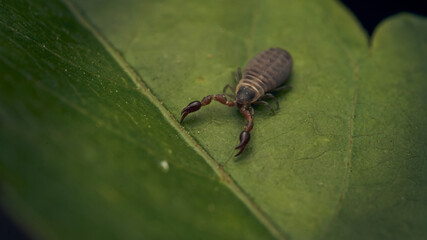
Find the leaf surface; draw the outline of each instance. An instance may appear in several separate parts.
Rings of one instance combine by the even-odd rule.
[[[0,8],[0,75],[0,171],[2,192],[1,203],[19,223],[23,224],[33,236],[46,239],[186,239],[190,236],[197,239],[257,239],[272,238],[271,234],[221,181],[209,165],[184,141],[159,110],[137,86],[94,36],[80,24],[63,4],[54,1],[48,2],[2,1]]]
[[[63,229],[66,224],[78,224],[72,220],[52,221],[65,215],[53,212],[43,203],[48,193],[75,190],[75,199],[63,193],[54,199],[60,209],[88,208],[105,196],[105,203],[79,217],[89,222],[78,226],[93,226],[96,221],[118,216],[119,222],[102,222],[103,228],[119,236],[125,232],[131,237],[143,236],[138,226],[154,224],[149,236],[156,236],[160,231],[164,237],[191,232],[191,236],[220,236],[226,238],[266,238],[268,234],[255,218],[259,219],[277,237],[288,236],[292,239],[400,239],[404,238],[423,239],[427,234],[426,178],[427,110],[426,106],[427,74],[427,20],[417,16],[402,14],[387,20],[377,28],[369,47],[367,37],[349,12],[334,1],[86,1],[75,0],[66,3],[75,13],[83,26],[88,20],[89,33],[70,17],[71,25],[62,26],[48,13],[43,25],[18,26],[12,17],[2,24],[10,41],[1,54],[6,71],[15,73],[2,86],[2,104],[2,128],[7,130],[2,140],[2,155],[19,161],[3,161],[3,168],[11,194],[6,194],[9,203],[18,199],[41,215],[49,229]],[[183,125],[190,136],[176,125],[180,110],[190,102],[211,94],[220,93],[224,85],[232,82],[231,73],[260,51],[277,46],[287,49],[293,55],[294,67],[289,84],[294,87],[290,92],[277,94],[281,109],[275,116],[266,109],[256,107],[255,124],[251,141],[244,154],[235,162],[233,150],[244,122],[237,111],[215,103],[188,117]],[[109,198],[121,199],[107,218],[97,214],[110,207]],[[241,202],[217,180],[230,175],[232,182],[225,182]],[[32,178],[40,177],[45,172],[44,184],[34,189]],[[52,3],[56,16],[68,11]],[[166,160],[170,165],[169,171],[163,174],[161,166]],[[51,29],[63,33],[58,44]],[[118,50],[109,57],[104,48],[110,47]],[[163,225],[174,226],[169,232],[161,231]],[[22,78],[27,79],[21,86],[12,83]],[[9,52],[21,45],[22,54]],[[48,139],[47,144],[37,141],[41,135]],[[129,78],[124,73],[133,70],[137,73]],[[79,128],[94,132],[83,136]],[[89,182],[93,184],[83,189],[75,188]],[[176,198],[178,203],[173,206],[167,200]],[[39,88],[45,89],[52,94],[41,94]],[[249,212],[242,202],[255,214],[248,218]],[[37,48],[30,44],[31,39],[37,43]],[[158,221],[143,222],[152,217]],[[30,131],[19,126],[32,126]],[[135,214],[124,217],[127,211]],[[139,171],[134,166],[144,165]],[[42,188],[46,193],[38,196]],[[65,160],[56,161],[59,155]]]

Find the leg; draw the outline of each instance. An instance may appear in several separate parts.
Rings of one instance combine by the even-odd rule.
[[[274,115],[275,113],[275,112],[273,108],[272,108],[268,102],[262,101],[259,101],[261,100],[255,102],[252,104],[258,105],[262,105],[266,106],[271,110]]]
[[[292,87],[293,86],[283,85],[285,86],[281,86],[277,88],[270,91],[270,92],[274,92],[272,93],[277,92],[284,90],[291,89]]]
[[[234,101],[228,101],[224,94],[218,94],[216,95],[209,95],[203,98],[201,102],[197,101],[195,101],[191,102],[188,106],[184,108],[181,112],[182,117],[181,118],[180,123],[182,123],[185,118],[189,113],[197,111],[203,106],[210,104],[212,100],[218,101],[219,102],[230,107],[236,106]]]
[[[227,93],[224,94],[224,95],[232,99],[235,99],[235,95]]]
[[[223,89],[223,94],[225,94],[227,89],[230,89],[234,95],[235,91],[234,87],[233,87],[229,84],[227,84]]]
[[[242,72],[240,67],[238,67],[237,71],[239,79],[239,81],[242,77]]]
[[[240,80],[241,78],[242,80],[242,74],[240,66],[239,68],[238,66],[237,73],[235,72],[233,72],[235,85],[237,86],[237,85]]]
[[[240,112],[245,118],[248,121],[246,125],[245,126],[245,130],[241,132],[240,136],[239,137],[240,141],[239,145],[234,148],[236,149],[240,149],[240,151],[234,156],[236,157],[240,155],[244,150],[250,139],[250,134],[248,133],[252,130],[253,126],[253,115],[251,111],[246,107],[242,107],[240,110]]]
[[[261,100],[273,99],[275,101],[276,105],[276,110],[280,109],[279,108],[279,104],[277,99],[273,94],[269,93],[264,93],[266,94],[262,97],[261,97],[260,101]]]

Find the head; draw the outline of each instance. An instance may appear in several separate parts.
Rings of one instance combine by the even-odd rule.
[[[257,93],[253,88],[246,86],[241,86],[238,90],[236,95],[236,99],[237,103],[243,105],[252,103],[256,101],[257,99]]]

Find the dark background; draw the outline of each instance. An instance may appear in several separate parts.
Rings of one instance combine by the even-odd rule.
[[[386,1],[376,0],[341,0],[353,13],[359,20],[363,26],[367,31],[370,36],[377,25],[384,19],[390,16],[400,12],[407,12],[414,13],[419,15],[426,16],[427,14],[427,1],[423,0],[390,0]]]
[[[400,12],[409,12],[424,16],[427,16],[427,2],[420,0],[401,0],[395,1],[391,0],[387,1],[373,0],[368,1],[366,0],[341,0],[357,17],[370,36],[375,28],[383,19]],[[18,226],[14,222],[5,211],[5,210],[0,207],[0,239],[7,240],[30,240],[29,236]]]

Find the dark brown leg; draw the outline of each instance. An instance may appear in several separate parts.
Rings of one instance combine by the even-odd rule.
[[[280,109],[279,108],[279,103],[277,99],[273,94],[269,93],[265,93],[265,95],[259,100],[263,100],[272,99],[275,101],[276,105],[276,110]]]
[[[240,141],[239,145],[234,148],[236,149],[240,149],[240,151],[234,156],[236,157],[240,155],[244,150],[250,139],[250,133],[248,133],[252,130],[253,126],[253,114],[248,107],[242,107],[240,110],[240,112],[245,118],[248,121],[246,125],[245,126],[245,130],[241,132],[241,133],[239,137]]]
[[[242,72],[240,67],[238,67],[237,72],[239,79],[238,80],[242,79]]]
[[[284,85],[286,86],[281,86],[277,88],[270,91],[270,92],[274,92],[272,93],[277,92],[284,90],[291,89],[292,87],[293,86]]]
[[[235,85],[237,86],[238,82],[242,79],[242,74],[240,66],[239,68],[238,66],[237,73],[235,72],[233,72]]]
[[[274,115],[275,113],[275,112],[273,108],[272,108],[268,102],[257,100],[259,101],[257,101],[252,104],[257,105],[263,105],[267,107],[271,110]]]
[[[232,99],[236,98],[235,97],[235,95],[227,93],[224,94],[224,95]]]
[[[185,118],[189,113],[197,111],[203,106],[210,104],[212,100],[218,101],[219,102],[230,107],[236,106],[235,105],[235,101],[228,101],[225,95],[221,94],[216,94],[218,95],[209,95],[203,98],[201,102],[197,101],[195,101],[191,102],[188,106],[184,108],[181,112],[182,117],[181,118],[180,123],[182,123]]]
[[[233,87],[229,84],[227,84],[223,89],[223,94],[225,94],[227,89],[230,89],[234,95],[235,93],[235,88]]]

